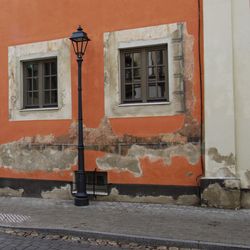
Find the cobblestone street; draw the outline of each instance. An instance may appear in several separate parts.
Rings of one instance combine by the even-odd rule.
[[[79,237],[69,235],[51,234],[39,233],[35,231],[22,230],[6,229],[1,228],[0,231],[0,249],[7,250],[15,249],[19,250],[30,250],[34,249],[49,250],[49,249],[56,250],[73,250],[88,249],[93,250],[97,249],[102,250],[114,250],[127,249],[156,250],[184,250],[184,248],[171,247],[163,246],[158,246],[144,245],[133,242],[123,242],[100,239],[89,238]],[[186,247],[185,250],[189,250]],[[199,250],[197,249],[191,249],[194,250]]]

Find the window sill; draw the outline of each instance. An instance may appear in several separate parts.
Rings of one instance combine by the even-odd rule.
[[[57,107],[52,107],[50,108],[37,108],[25,109],[21,109],[18,111],[23,112],[27,112],[42,111],[59,110],[59,108]]]
[[[170,102],[151,102],[147,103],[131,103],[123,104],[119,104],[118,107],[123,107],[138,106],[146,106],[161,105],[169,105],[172,103]]]

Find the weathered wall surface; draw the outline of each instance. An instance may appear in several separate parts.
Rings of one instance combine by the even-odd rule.
[[[250,38],[250,31],[249,26],[244,25],[250,21],[250,6],[248,0],[239,1],[235,0],[230,1],[224,0],[204,0],[204,57],[205,79],[205,142],[206,152],[205,156],[206,160],[205,179],[203,179],[204,191],[202,197],[204,203],[210,206],[238,208],[240,206],[245,207],[249,207],[249,193],[250,183],[249,174],[250,170],[249,163],[249,136],[248,129],[250,124],[249,115],[249,79],[250,75],[249,70],[250,65],[249,60],[250,52],[249,48]],[[232,185],[227,185],[228,180]]]
[[[129,0],[122,1],[110,0],[105,1],[93,0],[76,1],[58,0],[51,1],[45,0],[38,0],[34,2],[13,0],[13,1],[2,0],[0,12],[0,31],[2,39],[0,49],[1,78],[0,83],[1,87],[0,98],[1,102],[0,119],[0,177],[40,180],[72,181],[76,162],[77,79],[77,66],[72,52],[71,59],[71,82],[66,82],[71,85],[72,117],[58,117],[46,113],[47,120],[42,120],[42,111],[39,115],[39,121],[29,119],[25,121],[10,121],[8,102],[9,98],[8,47],[67,38],[75,29],[78,24],[82,24],[91,39],[85,57],[83,69],[83,96],[84,128],[86,147],[86,170],[92,171],[96,169],[108,171],[108,183],[117,184],[133,184],[183,186],[196,187],[202,172],[200,158],[200,111],[198,45],[198,5],[196,0],[185,1],[159,0],[155,1]],[[172,112],[170,116],[166,115],[156,116],[151,113],[143,117],[136,115],[127,115],[123,117],[110,117],[105,113],[104,98],[104,46],[103,37],[105,33],[140,28],[180,23],[185,25],[183,33],[181,67],[183,95],[181,113]],[[49,191],[42,190],[41,197],[51,197],[60,192],[57,186]],[[176,202],[197,203],[197,199],[190,195],[190,201],[185,197],[175,198]],[[62,187],[63,195],[67,196],[68,188]],[[118,194],[114,188],[111,195]],[[84,8],[85,15],[81,15]]]
[[[232,30],[231,1],[225,0],[204,0],[204,73],[205,87],[204,91],[205,95],[205,141],[206,155],[205,159],[206,163],[206,177],[222,177],[235,176],[236,172],[235,165],[235,129],[234,98],[233,65]]]
[[[249,1],[245,0],[241,1],[232,1],[233,15],[233,34],[234,70],[235,92],[235,97],[236,103],[235,107],[236,117],[236,140],[237,162],[237,171],[241,179],[242,188],[250,189],[250,166],[249,164],[250,160],[249,147],[248,147],[250,139],[249,130],[250,123],[249,96],[249,84],[250,74],[249,70],[250,64],[249,60],[250,56],[250,27],[245,24],[250,22],[250,8]]]

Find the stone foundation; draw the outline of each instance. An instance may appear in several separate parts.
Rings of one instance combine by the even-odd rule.
[[[219,208],[233,209],[237,209],[241,207],[241,196],[240,181],[239,179],[231,178],[227,178],[223,179],[219,178],[202,178],[201,181],[201,205],[203,206]]]

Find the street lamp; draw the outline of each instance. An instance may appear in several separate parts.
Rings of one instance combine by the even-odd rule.
[[[86,192],[86,182],[84,162],[84,152],[83,131],[82,98],[82,67],[83,57],[85,53],[88,43],[90,40],[87,35],[80,26],[79,26],[76,32],[73,32],[71,37],[69,38],[72,43],[74,51],[77,57],[78,69],[78,169],[75,173],[75,177],[77,193],[75,195],[74,205],[79,206],[85,206],[89,205],[89,201],[88,196]]]

